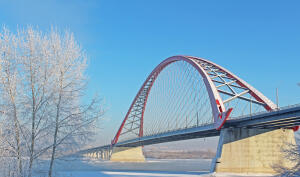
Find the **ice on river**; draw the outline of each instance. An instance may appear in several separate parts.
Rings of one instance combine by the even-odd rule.
[[[211,159],[184,159],[160,160],[149,159],[145,162],[140,163],[126,162],[114,162],[90,159],[86,158],[77,159],[73,158],[62,160],[57,160],[55,167],[55,173],[54,173],[56,177],[192,177],[227,176],[241,176],[241,175],[227,174],[213,174],[209,173]],[[42,177],[46,176],[46,167],[45,170],[41,170],[37,171],[35,177]],[[255,176],[253,175],[243,175],[244,176]],[[261,175],[254,175],[257,176],[263,176]]]

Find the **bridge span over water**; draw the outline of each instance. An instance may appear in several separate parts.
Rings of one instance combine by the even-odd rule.
[[[160,143],[190,139],[216,136],[220,136],[216,157],[213,161],[211,170],[219,172],[258,173],[275,173],[273,166],[279,164],[292,168],[293,164],[284,160],[283,148],[288,148],[286,144],[295,144],[294,131],[298,130],[300,123],[300,105],[280,108],[252,86],[226,69],[210,61],[201,58],[188,56],[174,56],[163,61],[149,75],[134,99],[111,144],[84,150],[78,153],[114,161],[144,161],[142,146]]]

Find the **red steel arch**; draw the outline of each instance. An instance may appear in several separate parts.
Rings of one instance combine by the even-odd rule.
[[[141,111],[139,132],[138,136],[141,137],[143,136],[143,122],[144,112],[146,107],[148,96],[156,78],[163,69],[170,64],[177,61],[184,61],[192,65],[199,73],[203,78],[210,101],[216,130],[220,130],[229,116],[233,108],[226,109],[223,101],[219,94],[222,91],[217,88],[213,81],[214,81],[211,76],[207,71],[207,67],[214,67],[212,68],[224,74],[220,75],[216,75],[213,77],[226,77],[235,81],[240,87],[244,89],[256,99],[256,103],[263,105],[266,110],[270,111],[276,109],[277,107],[274,103],[267,98],[261,93],[253,87],[229,71],[222,67],[210,61],[201,58],[190,56],[175,56],[168,58],[159,64],[150,74],[147,78],[138,92],[131,105],[116,135],[112,141],[112,145],[117,143],[129,115],[135,106]],[[231,95],[233,99],[238,97],[247,100],[240,95],[236,94],[237,95]],[[229,87],[231,83],[227,83],[224,81],[223,85],[227,85]],[[224,94],[230,94],[229,92]]]

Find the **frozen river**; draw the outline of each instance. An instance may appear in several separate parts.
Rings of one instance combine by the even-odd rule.
[[[54,173],[56,177],[193,177],[224,176],[240,176],[242,175],[224,174],[210,174],[209,171],[211,160],[209,159],[176,159],[176,160],[149,159],[145,162],[139,163],[133,163],[125,162],[127,163],[105,161],[86,159],[68,159],[66,160],[57,160],[55,168],[55,173]],[[46,176],[42,169],[35,177],[41,177]],[[247,176],[253,176],[252,174]]]
[[[127,163],[104,161],[85,159],[70,159],[68,160],[61,160],[56,163],[56,175],[62,177],[103,177],[113,176],[120,177],[132,177],[136,176],[145,177],[184,177],[207,176],[211,176],[208,173],[210,165],[211,159],[188,159],[184,160],[180,159],[165,160],[149,159],[145,162],[139,163],[133,163],[125,162]]]

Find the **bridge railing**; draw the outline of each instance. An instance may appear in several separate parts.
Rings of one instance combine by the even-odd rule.
[[[246,119],[248,119],[256,116],[259,115],[267,113],[280,111],[297,107],[300,107],[300,104],[293,104],[295,105],[290,105],[278,108],[278,109],[270,111],[261,111],[250,114],[246,114],[241,116],[234,117],[230,117],[229,120]],[[158,132],[145,135],[146,136],[154,136],[163,134],[167,133],[174,132],[187,129],[199,127],[204,126],[210,125],[213,123],[210,123],[206,122],[208,123],[203,123],[200,125],[194,125],[186,127],[184,127],[173,129],[166,130]],[[131,138],[127,138],[125,139],[124,139],[120,142],[124,142],[133,139]]]
[[[229,117],[229,120],[233,120],[247,118],[251,117],[250,118],[258,115],[266,113],[275,112],[279,111],[293,108],[298,107],[300,107],[300,103],[296,104],[286,106],[280,107],[274,110],[270,111],[261,111],[249,114],[239,116],[235,117]]]
[[[205,126],[211,125],[214,123],[210,123],[206,122],[207,123],[203,123],[200,125],[194,125],[186,127],[181,127],[179,128],[166,130],[158,132],[145,135],[145,136],[149,137],[147,136],[154,136],[163,134],[167,133],[174,132],[187,129],[191,129],[193,128]],[[132,139],[134,138],[127,138],[125,139],[121,139],[123,140],[119,142],[124,142]]]

